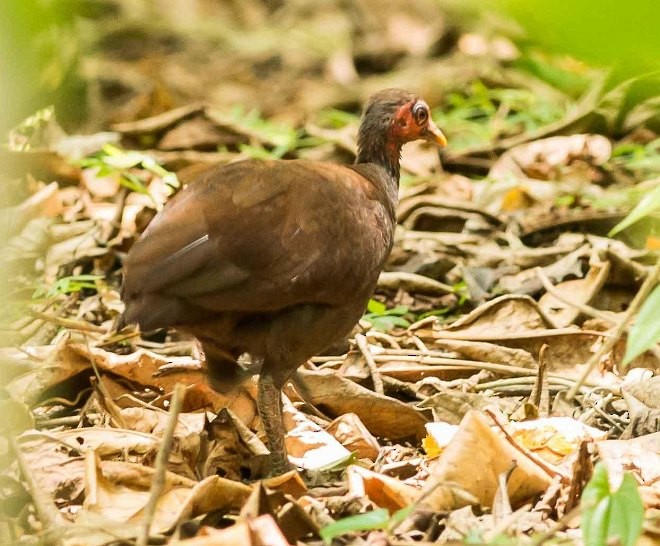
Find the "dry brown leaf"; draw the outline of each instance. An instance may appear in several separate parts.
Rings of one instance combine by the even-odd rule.
[[[210,476],[197,483],[190,491],[189,497],[184,501],[176,520],[180,522],[187,519],[219,510],[238,512],[252,492],[252,488],[240,482],[230,480],[217,476]]]
[[[96,168],[83,169],[81,176],[81,181],[83,185],[93,197],[102,198],[114,197],[117,193],[120,187],[120,176],[119,172],[114,172],[105,176],[98,176],[98,169]]]
[[[463,419],[456,434],[430,470],[430,474],[421,496],[421,504],[435,510],[452,510],[470,503],[461,493],[466,492],[486,507],[491,507],[494,500],[500,474],[509,470],[514,461],[516,466],[511,475],[508,484],[508,492],[512,507],[520,506],[547,488],[551,484],[551,479],[547,472],[540,467],[493,430],[485,416],[475,411],[470,411]]]
[[[534,300],[528,296],[512,295],[504,295],[483,304],[468,314],[460,318],[447,327],[439,331],[441,338],[474,339],[498,339],[499,336],[526,331],[544,329],[552,326]]]
[[[628,406],[630,417],[630,422],[622,434],[620,438],[622,440],[654,433],[660,430],[660,376],[656,376],[644,378],[636,382],[626,381],[622,389],[622,395]],[[650,374],[647,370],[643,375]],[[633,374],[632,370],[629,375]]]
[[[619,488],[624,472],[632,472],[638,480],[641,485],[652,487],[660,494],[660,431],[656,433],[628,440],[605,440],[597,443],[597,449],[601,459],[608,469],[608,476],[613,489]]]
[[[295,408],[287,398],[283,410],[283,421],[287,431],[285,440],[288,457],[291,463],[298,467],[308,470],[318,470],[325,467],[331,466],[349,458],[351,453],[331,435]]]
[[[299,473],[295,470],[292,470],[284,474],[263,479],[262,482],[265,487],[285,494],[297,499],[307,493],[307,487]]]
[[[394,440],[413,439],[420,441],[425,435],[424,425],[427,421],[422,414],[398,400],[378,394],[346,379],[329,370],[318,371],[300,370],[299,374],[300,380],[305,386],[305,398],[323,412],[332,416],[336,416],[348,413],[355,413],[371,433],[378,437]]]
[[[32,347],[28,348],[28,354],[36,357],[32,364],[35,368],[12,379],[5,387],[14,399],[30,405],[36,402],[42,394],[50,388],[60,384],[91,367],[89,361],[76,353],[70,346],[66,336],[58,344],[39,347]]]
[[[473,410],[484,410],[489,407],[508,414],[513,412],[518,403],[505,398],[499,398],[478,393],[463,392],[438,386],[436,387],[437,393],[430,396],[420,403],[417,407],[433,409],[434,420],[454,424],[459,424],[467,412]]]
[[[134,464],[117,461],[110,462],[114,472],[111,480],[104,472],[104,464],[93,450],[89,450],[86,455],[85,492],[84,511],[98,514],[110,520],[138,524],[144,520],[143,510],[150,497],[150,483],[142,484],[133,479]],[[167,472],[165,478],[165,484],[157,502],[151,528],[156,532],[166,532],[176,523],[181,505],[189,493],[192,486],[189,482],[185,485],[177,475]],[[154,471],[149,468],[152,480]]]
[[[505,180],[511,177],[520,178],[535,178],[541,180],[552,180],[560,167],[569,165],[576,160],[587,162],[592,165],[600,165],[609,159],[612,149],[610,141],[602,135],[595,135],[578,134],[569,136],[558,136],[537,140],[514,147],[502,154],[490,169],[489,178],[496,181]]]
[[[216,411],[228,406],[246,423],[251,423],[256,413],[254,398],[242,388],[224,395],[217,392],[210,387],[205,374],[199,367],[192,370],[190,364],[199,364],[196,360],[190,357],[165,357],[144,349],[140,349],[128,355],[119,355],[97,347],[91,347],[81,344],[75,344],[70,347],[79,355],[94,361],[101,370],[112,373],[130,381],[135,385],[149,388],[157,392],[170,393],[177,382],[188,386],[184,403],[184,411],[194,411],[200,409],[212,409]],[[160,368],[167,365],[170,371],[166,374],[158,375]],[[135,405],[124,398],[122,404]],[[180,370],[173,369],[176,364],[181,366]],[[160,408],[165,399],[160,401]]]
[[[375,437],[367,429],[357,415],[349,413],[336,418],[325,430],[331,434],[349,451],[356,454],[358,458],[366,458],[375,461],[378,456],[380,447]]]
[[[262,515],[257,518],[239,522],[228,528],[220,530],[209,527],[203,527],[196,537],[179,541],[179,544],[189,546],[290,546],[271,515]]]
[[[560,292],[562,297],[569,301],[584,304],[590,303],[606,282],[610,268],[610,262],[604,262],[592,265],[584,278],[565,281],[555,285],[555,289]],[[539,301],[539,306],[557,328],[565,327],[575,322],[581,312],[576,307],[559,300],[550,293],[545,293]]]
[[[356,465],[350,465],[347,470],[347,479],[350,494],[356,497],[367,498],[379,507],[386,508],[392,513],[413,503],[420,491],[395,478],[372,471]]]

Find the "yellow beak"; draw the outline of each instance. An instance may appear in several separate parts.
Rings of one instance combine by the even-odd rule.
[[[427,127],[425,131],[425,136],[426,140],[435,144],[441,147],[447,147],[447,140],[445,136],[442,132],[430,118]]]

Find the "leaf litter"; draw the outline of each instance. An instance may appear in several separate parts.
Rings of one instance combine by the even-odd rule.
[[[638,294],[657,296],[656,227],[612,239],[612,234],[657,214],[657,123],[643,104],[629,108],[630,80],[606,89],[598,72],[577,98],[508,63],[521,54],[512,42],[494,42],[413,9],[389,25],[390,6],[368,26],[338,9],[312,14],[283,9],[278,15],[282,30],[342,20],[347,31],[303,54],[285,47],[269,58],[274,36],[254,2],[251,24],[241,23],[250,38],[226,34],[227,57],[211,62],[198,80],[176,76],[197,49],[211,47],[202,35],[171,56],[164,81],[154,82],[148,72],[131,81],[123,70],[134,63],[124,52],[104,50],[126,30],[118,23],[99,39],[91,79],[110,67],[130,99],[105,96],[98,128],[113,132],[67,136],[49,109],[29,118],[10,135],[6,179],[20,179],[20,192],[1,201],[8,228],[1,267],[11,283],[1,334],[5,414],[1,451],[4,510],[0,531],[5,543],[112,544],[151,540],[174,544],[404,544],[474,540],[539,544],[548,537],[579,541],[580,496],[587,542],[604,530],[589,499],[611,511],[640,492],[646,540],[658,540],[660,500],[658,348],[654,329],[637,330],[657,317]],[[423,145],[404,150],[399,218],[394,249],[367,311],[350,336],[303,366],[285,390],[286,446],[298,470],[272,479],[263,475],[268,454],[257,413],[253,380],[231,393],[217,394],[206,381],[203,358],[195,342],[172,330],[148,335],[111,328],[122,307],[119,294],[121,259],[170,194],[211,164],[253,157],[353,160],[359,104],[375,89],[416,82],[452,143],[444,156]],[[462,33],[453,49],[440,47],[452,32]],[[635,535],[635,524],[623,522],[618,534]],[[222,83],[207,77],[230,67]],[[639,200],[633,218],[620,223]]]

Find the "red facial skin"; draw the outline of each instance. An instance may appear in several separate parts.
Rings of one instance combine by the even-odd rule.
[[[443,147],[447,144],[446,138],[431,119],[428,105],[422,100],[416,100],[405,104],[395,113],[390,128],[390,132],[387,146],[392,155],[396,155],[398,160],[399,150],[396,143],[413,141],[419,139],[423,139]]]

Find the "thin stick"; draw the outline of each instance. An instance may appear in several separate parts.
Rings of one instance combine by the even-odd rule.
[[[566,398],[567,401],[571,401],[575,396],[578,390],[585,382],[591,372],[604,355],[610,351],[621,337],[634,314],[638,311],[648,295],[654,288],[660,274],[660,259],[648,274],[644,282],[628,308],[619,322],[611,336],[603,344],[600,348],[588,361],[585,369],[582,375],[568,392]]]
[[[170,407],[169,418],[155,462],[155,472],[150,490],[150,496],[144,510],[144,518],[142,532],[141,536],[137,539],[137,546],[147,546],[152,522],[154,517],[157,503],[160,496],[165,485],[167,463],[171,449],[175,430],[178,420],[178,416],[181,410],[185,391],[185,386],[177,382],[174,388]]]
[[[27,465],[20,447],[16,439],[13,435],[9,435],[9,441],[16,457],[16,461],[32,498],[39,519],[46,530],[58,526],[65,526],[69,523],[62,515],[56,507],[53,500],[40,484],[36,482],[34,474]]]
[[[375,392],[382,395],[384,394],[384,390],[383,381],[373,356],[370,351],[366,338],[363,334],[355,334],[355,340],[358,347],[365,359],[371,375],[372,377]]]
[[[573,307],[577,309],[582,313],[589,316],[601,319],[614,324],[617,324],[617,317],[609,312],[605,312],[578,301],[572,301],[563,295],[551,282],[541,267],[536,267],[535,270],[536,274],[546,291],[556,299],[565,304]]]
[[[71,330],[96,333],[107,333],[107,329],[88,322],[86,321],[66,318],[53,315],[35,310],[29,310],[28,313],[35,318],[43,320]]]
[[[507,442],[519,452],[538,466],[548,474],[552,478],[559,476],[563,479],[566,478],[565,474],[554,469],[530,450],[524,448],[510,435],[504,426],[500,423],[498,418],[494,412],[487,408],[483,411],[488,415],[504,436]]]

